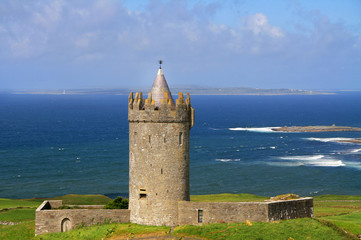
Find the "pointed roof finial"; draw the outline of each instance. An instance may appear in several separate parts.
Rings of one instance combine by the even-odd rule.
[[[161,65],[163,61],[161,60],[159,60],[160,67],[159,67],[161,70]]]

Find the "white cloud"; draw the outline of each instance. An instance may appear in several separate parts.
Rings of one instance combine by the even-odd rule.
[[[256,35],[265,34],[274,37],[280,38],[284,36],[284,35],[280,28],[273,26],[268,23],[268,17],[261,13],[257,13],[257,14],[250,16],[249,15],[246,19],[246,27]]]
[[[250,57],[271,57],[280,61],[306,62],[312,60],[338,55],[341,62],[347,56],[356,56],[360,53],[361,39],[356,37],[354,33],[349,31],[341,24],[334,24],[321,17],[310,18],[310,24],[315,27],[308,31],[292,33],[283,30],[279,27],[271,24],[271,19],[263,13],[259,13],[248,16],[244,16],[237,27],[233,27],[212,21],[212,14],[217,11],[217,6],[198,3],[194,9],[190,9],[182,1],[162,1],[155,3],[151,1],[144,11],[131,11],[123,6],[121,2],[105,0],[93,1],[63,1],[59,0],[49,1],[42,0],[21,2],[17,4],[5,0],[0,3],[0,9],[9,9],[0,20],[0,60],[31,60],[36,57],[38,61],[47,62],[49,58],[55,61],[78,62],[102,62],[106,64],[107,59],[118,61],[126,61],[130,57],[136,62],[166,56],[174,61],[195,62],[214,61],[215,65],[224,61],[235,62],[245,61]]]
[[[38,26],[42,26],[48,29],[52,28],[61,21],[62,17],[63,7],[65,5],[63,1],[54,1],[44,5],[39,3],[39,10],[34,12],[33,15],[33,20],[34,24]]]

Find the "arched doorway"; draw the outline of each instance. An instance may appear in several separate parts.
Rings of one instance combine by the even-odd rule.
[[[71,223],[70,219],[66,218],[62,220],[61,225],[61,232],[65,232],[70,230],[71,228]]]

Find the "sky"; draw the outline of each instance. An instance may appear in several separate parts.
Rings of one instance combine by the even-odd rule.
[[[222,0],[175,1],[165,0],[76,0],[0,0],[0,91],[13,90],[147,87],[151,87],[159,66],[158,60],[163,60],[162,68],[170,87],[190,86],[275,88],[306,89],[315,90],[324,89],[361,90],[361,0]]]

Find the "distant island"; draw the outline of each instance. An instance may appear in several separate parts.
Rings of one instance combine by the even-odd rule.
[[[220,88],[210,87],[177,87],[171,89],[173,93],[184,92],[188,92],[193,95],[315,95],[336,94],[332,92],[312,91],[308,90],[288,89],[263,89],[259,88],[237,87]],[[135,92],[134,88],[97,88],[93,89],[71,89],[49,90],[31,90],[13,91],[10,93],[17,94],[53,94],[57,95],[76,94],[96,94],[119,95],[127,95],[131,92]],[[147,94],[150,89],[142,88],[136,90]]]
[[[286,126],[277,128],[272,128],[273,131],[292,132],[333,132],[352,131],[361,131],[361,128],[355,127],[343,126],[339,126],[333,125],[331,126],[289,126],[291,127]],[[351,142],[356,141],[361,142],[358,138],[357,140],[340,140],[340,142]]]

